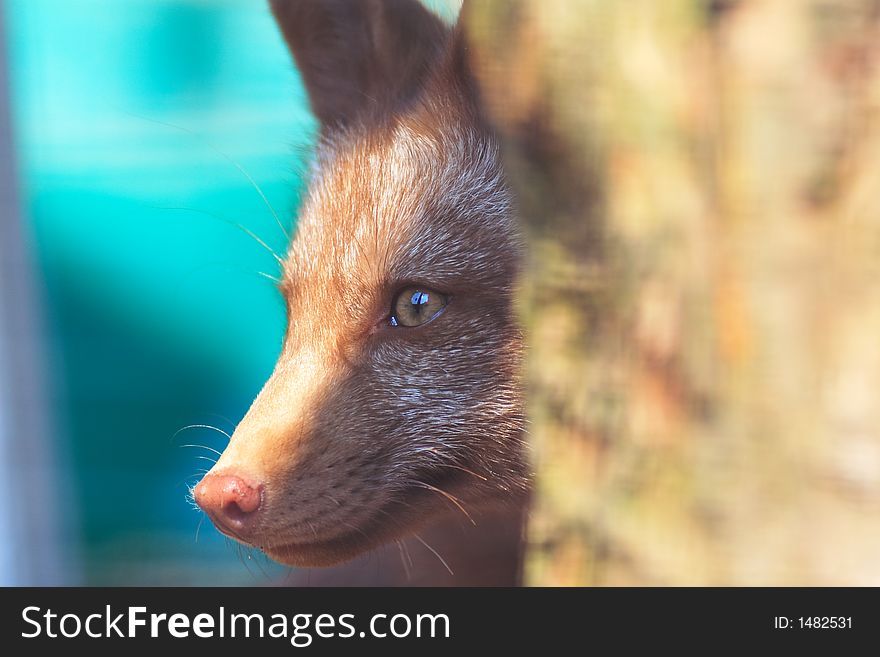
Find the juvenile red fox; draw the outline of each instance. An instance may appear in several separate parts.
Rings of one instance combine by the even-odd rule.
[[[299,68],[321,128],[316,162],[283,270],[281,288],[288,310],[288,328],[277,366],[214,467],[195,488],[195,499],[222,533],[259,548],[277,561],[296,566],[327,566],[344,562],[389,542],[402,541],[402,566],[415,572],[415,583],[513,584],[518,582],[520,534],[529,473],[523,445],[523,412],[519,376],[522,344],[512,301],[520,260],[520,244],[494,136],[483,118],[461,28],[450,29],[414,0],[271,0],[271,7]]]

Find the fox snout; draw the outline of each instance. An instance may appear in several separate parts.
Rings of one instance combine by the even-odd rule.
[[[303,566],[331,565],[414,531],[441,514],[459,513],[466,521],[470,512],[515,495],[526,482],[521,450],[522,415],[517,386],[519,335],[510,306],[510,288],[499,282],[510,277],[510,259],[499,252],[490,268],[490,252],[468,265],[457,249],[480,249],[481,244],[450,243],[440,256],[424,238],[437,227],[433,213],[404,219],[382,205],[383,186],[402,182],[383,179],[395,168],[377,169],[376,193],[360,194],[357,203],[363,214],[339,213],[356,201],[342,189],[308,201],[301,216],[300,231],[289,253],[283,292],[289,308],[289,327],[276,369],[235,431],[220,459],[194,491],[196,500],[225,535],[258,547],[280,562]],[[374,226],[380,214],[397,227],[382,239],[364,238],[358,246],[340,238],[363,220]],[[321,230],[310,231],[311,220],[320,220]],[[417,278],[431,278],[430,284],[409,283]],[[407,184],[409,194],[427,193]],[[343,169],[357,163],[336,162]],[[433,258],[434,268],[422,269]]]
[[[216,526],[228,535],[246,542],[251,539],[251,535],[258,521],[263,492],[263,485],[251,483],[236,475],[224,474],[213,474],[203,478],[194,490],[195,501],[208,515]]]
[[[528,480],[523,444],[523,412],[519,376],[522,342],[512,302],[520,260],[520,244],[495,138],[483,119],[474,85],[468,72],[460,30],[453,31],[413,0],[387,2],[274,0],[272,7],[296,59],[322,130],[312,176],[297,222],[297,230],[284,263],[280,289],[288,310],[288,326],[278,363],[216,464],[193,491],[196,501],[221,531],[291,565],[318,566],[334,564],[412,532],[445,514],[459,514],[466,522],[472,512],[508,502],[525,492]]]

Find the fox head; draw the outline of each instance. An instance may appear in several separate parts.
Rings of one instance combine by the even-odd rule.
[[[286,335],[276,368],[238,427],[218,462],[194,490],[196,500],[223,533],[257,547],[279,562],[302,566],[332,565],[405,535],[451,511],[463,514],[521,496],[529,480],[522,442],[523,414],[519,375],[522,343],[513,306],[513,293],[520,262],[520,244],[496,141],[481,112],[476,85],[469,73],[463,32],[445,25],[414,0],[272,0],[271,7],[298,65],[321,129],[312,176],[283,269],[281,289],[289,313]]]

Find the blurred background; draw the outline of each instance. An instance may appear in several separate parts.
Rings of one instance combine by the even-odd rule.
[[[252,0],[4,0],[3,7],[2,162],[2,269],[0,317],[0,481],[8,503],[0,511],[0,584],[168,584],[260,583],[277,572],[267,560],[232,547],[185,501],[186,491],[214,456],[210,451],[180,446],[195,443],[221,450],[227,439],[217,430],[181,427],[205,424],[230,433],[272,369],[283,332],[284,307],[269,278],[279,271],[272,254],[244,231],[251,232],[280,254],[287,242],[274,214],[289,232],[301,189],[301,172],[316,130],[300,82],[265,3]]]

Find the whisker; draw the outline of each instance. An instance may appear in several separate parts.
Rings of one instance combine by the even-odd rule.
[[[252,562],[257,568],[266,580],[270,579],[269,575],[264,568],[260,562],[259,559],[254,557],[254,550],[257,548],[250,547],[245,548],[247,556],[248,561]]]
[[[267,554],[263,550],[258,550],[257,557],[262,559],[263,563],[266,568],[270,568],[275,565],[275,562],[271,560]],[[271,574],[266,576],[271,578]]]
[[[194,458],[205,460],[213,464],[217,464],[217,460],[206,456],[200,455],[198,455]]]
[[[432,553],[433,553],[451,575],[454,576],[454,572],[453,571],[448,564],[437,551],[421,538],[418,534],[414,534],[414,537],[425,547]]]
[[[483,481],[488,482],[489,480],[488,478],[473,471],[462,466],[446,463],[448,464],[444,464],[444,467],[454,468],[470,474],[482,480]]]
[[[177,482],[176,486],[180,486],[182,484],[186,486],[188,491],[188,497],[195,485],[190,486],[187,482],[192,479],[196,477],[200,479],[210,471],[207,469],[203,468],[199,469],[194,473]]]
[[[275,250],[270,247],[267,243],[254,232],[249,229],[242,224],[212,212],[192,208],[172,206],[153,206],[155,209],[169,211],[185,211],[212,217],[240,230],[251,238],[273,256],[273,258],[283,267],[284,261]]]
[[[265,272],[259,271],[253,272],[258,275],[268,279],[277,285],[280,285],[282,281],[280,278],[277,278]]]
[[[235,265],[224,262],[208,262],[187,269],[184,275],[179,278],[176,291],[178,292],[189,280],[206,271],[210,271],[213,275],[216,270],[220,270],[225,274],[229,273],[242,274],[258,279],[259,283],[263,284],[268,281],[272,286],[274,291],[278,293],[282,284],[282,279],[267,273],[261,270],[256,270],[249,267]]]
[[[248,564],[245,558],[244,548],[242,544],[236,541],[235,543],[236,551],[239,560],[252,579],[256,580],[257,579],[255,575]]]
[[[396,540],[400,554],[401,562],[404,569],[407,581],[411,581],[411,567],[412,565],[410,555],[409,555],[405,545],[401,540]]]
[[[207,412],[206,414],[220,419],[227,423],[234,430],[236,423],[229,418],[224,415],[217,413],[211,412]]]
[[[185,497],[186,500],[195,511],[201,513],[202,511],[196,502],[194,494],[195,484],[191,485],[187,485],[187,493]]]
[[[363,531],[363,529],[344,521],[339,521],[344,525],[353,530],[361,534],[368,541],[370,540],[370,536]]]
[[[222,452],[208,446],[196,444],[183,444],[178,447],[185,448],[199,448],[208,450],[220,456],[222,455]]]
[[[195,543],[198,543],[199,539],[200,530],[205,518],[206,517],[203,513],[197,525],[197,526],[195,534]]]
[[[209,147],[229,161],[251,184],[269,210],[286,239],[290,241],[290,236],[273,207],[268,200],[260,186],[256,182],[244,168],[240,164],[224,153],[210,144],[208,144]]]
[[[184,132],[194,137],[211,150],[222,157],[235,167],[248,181],[253,187],[260,197],[268,209],[287,240],[291,239],[288,233],[278,215],[260,187],[245,169],[241,165],[228,155],[192,130],[185,127],[169,123],[163,121],[140,116],[140,118],[158,125],[169,127]]]
[[[446,491],[421,481],[414,481],[414,483],[428,489],[436,492],[442,495],[457,507],[468,519],[475,527],[477,524],[464,507],[459,499]]]
[[[225,431],[219,428],[212,425],[204,424],[192,424],[185,426],[175,432],[171,437],[170,442],[172,442],[178,435],[184,431],[192,429],[199,428],[209,429],[217,432],[225,436],[229,440],[231,440],[231,435]]]

